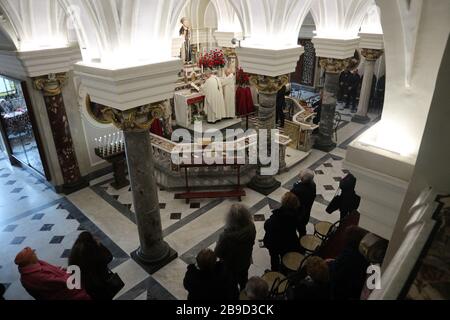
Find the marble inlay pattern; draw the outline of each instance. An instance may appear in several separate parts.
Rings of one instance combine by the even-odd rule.
[[[31,299],[20,284],[18,271],[13,262],[17,253],[25,247],[34,248],[39,258],[55,265],[66,267],[68,255],[73,244],[81,232],[88,231],[95,235],[113,253],[114,259],[109,268],[113,269],[129,259],[128,255],[108,238],[104,233],[67,199],[60,199],[14,217],[0,221],[0,254],[1,260],[0,283],[10,284],[5,299]]]
[[[193,262],[198,252],[204,248],[209,247],[213,249],[224,226],[224,218],[231,204],[236,202],[232,199],[200,200],[187,204],[183,201],[174,199],[174,193],[159,189],[159,204],[165,240],[179,253],[179,258],[151,276],[130,258],[129,254],[139,246],[130,189],[115,190],[110,185],[110,177],[99,179],[91,187],[78,192],[67,199],[55,194],[45,183],[35,178],[26,171],[11,167],[6,160],[0,162],[0,191],[2,195],[0,199],[0,283],[4,283],[7,288],[6,299],[30,299],[18,280],[17,269],[13,262],[15,254],[25,246],[33,246],[41,258],[57,265],[65,266],[73,242],[82,230],[91,231],[101,239],[114,254],[115,258],[111,268],[120,275],[126,284],[125,288],[116,297],[120,300],[160,300],[187,299],[187,293],[182,286],[187,265]],[[327,215],[324,210],[337,191],[340,179],[346,173],[342,166],[346,151],[346,146],[357,136],[374,124],[363,125],[351,123],[351,113],[338,108],[344,121],[338,131],[338,147],[328,154],[314,149],[309,157],[278,177],[283,186],[267,197],[247,188],[247,194],[242,203],[250,208],[255,217],[257,236],[253,256],[254,264],[250,270],[250,275],[262,275],[266,269],[270,269],[270,259],[267,250],[259,246],[264,236],[264,223],[270,216],[273,209],[278,207],[282,195],[291,189],[300,171],[308,167],[315,171],[318,194],[307,233],[313,233],[315,223],[322,221],[336,222],[339,214]]]

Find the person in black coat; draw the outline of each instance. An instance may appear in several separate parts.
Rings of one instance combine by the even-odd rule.
[[[300,249],[299,241],[300,241],[296,231],[297,223],[297,215],[300,205],[300,204],[297,198],[293,193],[290,192],[284,195],[281,208],[274,210],[272,216],[266,221],[264,226],[265,230],[264,245],[269,251],[271,258],[271,265],[272,271],[280,271],[281,261],[284,255],[290,252],[298,252]]]
[[[339,88],[338,101],[341,102],[348,96],[349,80],[352,75],[351,71],[347,69],[341,73],[339,81]]]
[[[293,299],[296,300],[319,301],[328,301],[332,299],[330,280],[330,272],[326,261],[319,257],[311,257],[306,260],[305,266],[307,277],[298,284],[293,287]]]
[[[189,293],[188,300],[193,301],[230,301],[237,300],[239,296],[239,291],[237,285],[234,281],[222,262],[218,262],[216,254],[211,249],[205,249],[200,252],[197,257],[197,264],[189,265],[184,280],[184,287]]]
[[[110,277],[110,271],[107,265],[113,261],[112,253],[89,232],[84,232],[79,235],[72,249],[69,258],[69,266],[78,266],[81,271],[81,278],[83,287],[92,299],[102,301],[114,299],[114,293],[111,293],[108,288],[107,282]]]
[[[361,199],[356,193],[355,189],[356,189],[357,180],[350,172],[341,180],[340,185],[341,194],[335,197],[332,201],[328,207],[326,211],[331,214],[338,210],[340,211],[340,221],[344,220],[348,215],[359,209]]]
[[[286,106],[286,102],[287,88],[288,87],[284,86],[278,91],[276,99],[276,121],[278,125],[279,123],[281,127],[284,127],[285,123],[285,117],[284,110]]]
[[[358,69],[355,69],[349,78],[348,85],[348,96],[346,106],[346,108],[351,108],[352,112],[356,112],[357,106],[358,90],[361,83],[361,78],[358,73]]]
[[[329,262],[331,278],[331,284],[333,296],[336,300],[360,300],[361,294],[363,290],[365,282],[367,278],[367,270],[370,264],[360,252],[359,247],[362,240],[367,235],[366,231],[356,226],[352,226],[346,229],[346,247],[339,257],[335,260]]]
[[[301,238],[302,236],[306,235],[306,227],[310,220],[312,208],[316,199],[317,194],[317,190],[316,185],[314,181],[315,173],[311,170],[304,170],[300,175],[300,181],[295,184],[291,192],[296,195],[300,203],[300,206],[297,215],[297,229]]]
[[[248,271],[252,263],[252,256],[256,238],[256,230],[252,215],[246,207],[240,204],[234,204],[231,208],[226,218],[226,224],[225,229],[220,237],[216,247],[215,252],[218,258],[223,261],[226,267],[232,274],[235,280],[240,285],[240,290],[244,289],[248,280]]]

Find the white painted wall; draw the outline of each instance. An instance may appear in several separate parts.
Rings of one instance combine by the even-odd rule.
[[[381,121],[352,143],[348,150],[346,160],[347,166],[354,171],[360,182],[357,190],[363,198],[361,206],[362,226],[375,233],[394,241],[398,232],[395,228],[397,221],[401,223],[401,215],[404,211],[409,185],[413,178],[419,148],[421,144],[435,90],[437,78],[450,31],[450,1],[446,0],[425,1],[417,0],[411,1],[411,13],[406,12],[405,0],[378,0],[377,2],[381,9],[385,43],[387,78],[385,106]],[[420,8],[421,11],[414,14],[414,8]],[[389,194],[381,196],[386,190],[391,190]],[[412,202],[406,201],[406,208]],[[412,58],[414,63],[409,63]]]
[[[386,266],[400,246],[405,236],[403,231],[406,223],[410,220],[411,216],[409,211],[415,201],[423,190],[430,187],[443,194],[450,194],[450,150],[449,146],[450,134],[450,92],[449,88],[450,78],[450,41],[447,41],[446,53],[441,66],[426,126],[424,135],[416,165],[415,171],[396,225],[394,235],[391,241],[386,262]]]
[[[396,139],[398,147],[409,149],[411,155],[417,155],[423,134],[435,86],[437,75],[450,29],[450,1],[444,0],[423,1],[422,7],[419,13],[420,19],[413,15],[405,15],[405,7],[399,7],[406,0],[376,0],[382,11],[382,22],[385,33],[385,48],[387,76],[386,96],[381,129],[378,135],[386,136],[379,139],[381,144],[385,142],[392,144],[392,139]],[[413,39],[415,32],[406,26],[412,23],[418,23],[417,40]],[[415,43],[414,53],[411,52],[412,43]],[[411,58],[415,59],[412,64],[407,63]],[[422,2],[421,0],[414,0],[410,3]],[[408,82],[408,74],[411,74],[411,78]],[[395,144],[391,145],[395,148]]]

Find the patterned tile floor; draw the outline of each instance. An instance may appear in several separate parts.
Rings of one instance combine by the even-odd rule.
[[[115,259],[110,267],[120,275],[126,284],[125,288],[116,297],[120,300],[147,300],[186,299],[187,294],[182,285],[187,266],[203,248],[214,247],[224,226],[225,214],[234,200],[202,200],[190,204],[174,199],[174,193],[159,189],[159,197],[165,240],[179,253],[179,258],[151,276],[130,258],[130,253],[140,245],[134,220],[130,188],[117,191],[109,186],[111,175],[98,179],[92,186],[67,197],[62,197],[54,193],[43,181],[37,179],[24,170],[11,167],[6,160],[0,160],[0,266],[0,282],[7,285],[6,299],[32,299],[21,286],[17,269],[13,262],[15,254],[26,246],[32,246],[41,258],[52,263],[63,266],[67,265],[67,257],[74,241],[82,230],[87,230],[95,234],[113,252]],[[283,194],[288,191],[296,181],[298,173],[305,168],[310,168],[316,172],[316,180],[318,187],[318,196],[313,209],[311,222],[307,230],[313,233],[313,224],[319,221],[337,222],[338,214],[330,215],[325,213],[326,206],[336,193],[340,179],[346,172],[343,168],[343,162],[348,144],[374,123],[363,125],[350,122],[352,114],[342,109],[344,121],[338,132],[338,147],[330,153],[313,150],[310,156],[289,171],[278,176],[278,180],[282,182],[282,187],[267,197],[248,189],[242,204],[249,206],[254,214],[258,233],[257,240],[264,239],[264,222],[271,215],[271,210],[277,207]],[[271,266],[267,250],[261,248],[258,240],[255,245],[253,258],[254,264],[250,271],[250,275],[260,275]]]

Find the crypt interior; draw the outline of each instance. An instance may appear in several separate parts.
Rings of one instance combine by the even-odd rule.
[[[381,269],[381,286],[361,295],[361,299],[382,300],[410,299],[415,300],[449,299],[449,234],[450,153],[449,64],[450,0],[152,0],[131,2],[116,0],[0,0],[0,283],[5,289],[5,300],[31,300],[35,298],[23,285],[15,258],[26,247],[32,248],[41,261],[66,268],[74,243],[83,231],[93,234],[113,255],[108,268],[124,282],[114,300],[186,300],[185,273],[203,249],[215,249],[227,227],[227,217],[233,204],[247,207],[257,230],[247,278],[260,277],[268,283],[271,296],[282,299],[311,256],[334,260],[342,253],[346,227],[358,226],[367,233],[358,249],[370,265]],[[265,242],[267,221],[282,205],[285,194],[295,189],[305,171],[314,175],[316,191],[305,235],[299,233],[299,251],[281,256],[281,270],[275,271]],[[342,181],[354,176],[360,205],[347,216],[328,210],[342,191]],[[263,154],[272,158],[269,164],[256,156]],[[241,299],[245,299],[245,289],[241,288]]]

